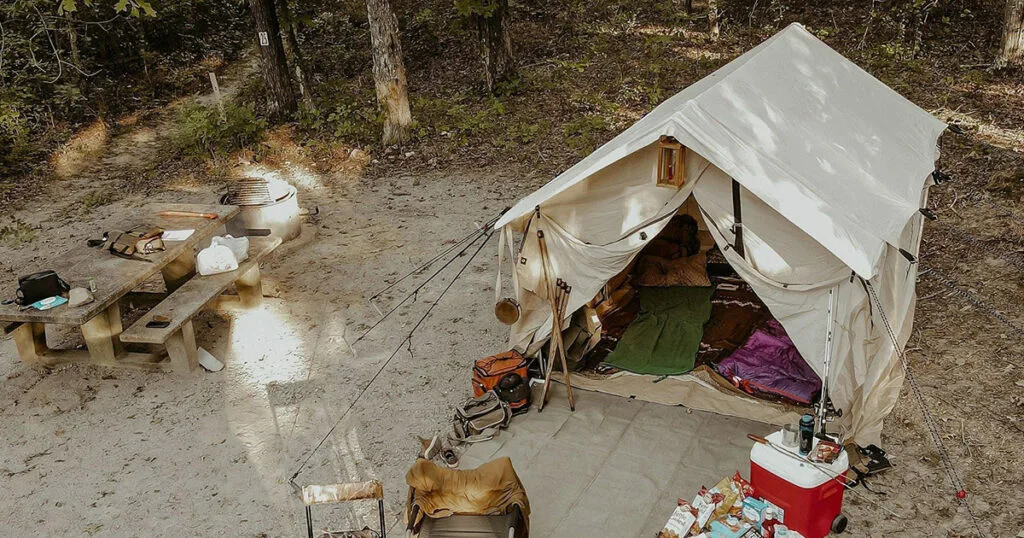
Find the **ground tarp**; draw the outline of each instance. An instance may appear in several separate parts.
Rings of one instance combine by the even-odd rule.
[[[513,419],[512,424],[492,441],[472,446],[463,456],[459,467],[469,469],[501,456],[509,456],[526,489],[533,511],[531,518],[531,536],[536,538],[576,536],[654,536],[668,519],[680,497],[691,500],[702,485],[710,486],[737,471],[749,478],[749,452],[752,442],[745,437],[749,432],[764,436],[775,428],[758,422],[584,391],[576,391],[577,411],[569,412],[564,387],[555,384],[549,403],[541,414],[534,410]]]

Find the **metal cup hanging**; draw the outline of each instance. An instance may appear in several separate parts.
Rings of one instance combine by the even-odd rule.
[[[495,306],[495,316],[500,322],[506,325],[513,325],[519,320],[521,312],[520,305],[516,299],[509,297],[498,300]]]

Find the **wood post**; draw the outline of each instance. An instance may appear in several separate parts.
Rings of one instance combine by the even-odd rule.
[[[161,270],[168,292],[172,293],[191,278],[195,273],[196,269],[195,264],[195,254],[190,248],[168,264]]]
[[[260,269],[258,263],[249,270],[244,273],[240,277],[235,283],[241,303],[244,308],[254,308],[261,305],[263,296],[262,285],[260,274]]]
[[[192,371],[198,367],[198,349],[195,338],[193,323],[191,319],[181,325],[180,330],[171,335],[166,344],[168,354],[175,372],[182,373],[187,373]]]
[[[45,325],[41,323],[23,323],[13,330],[13,336],[21,361],[29,366],[47,366],[47,361],[45,356],[48,349],[45,337]]]
[[[123,350],[118,336],[122,331],[119,303],[115,302],[103,312],[97,315],[80,327],[86,342],[90,357],[94,363],[105,364],[113,364],[118,356]]]

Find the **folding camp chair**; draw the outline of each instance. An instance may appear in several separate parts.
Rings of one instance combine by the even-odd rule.
[[[519,538],[528,536],[528,529],[526,521],[519,507],[514,507],[511,513],[507,514],[490,516],[452,515],[444,518],[425,518],[417,538]]]
[[[470,470],[456,470],[443,468],[425,459],[418,459],[406,475],[406,480],[410,488],[406,512],[407,536],[418,538],[529,538],[529,503],[525,490],[508,457],[503,457]]]
[[[377,499],[378,506],[380,533],[368,529],[361,531],[329,531],[325,533],[331,536],[340,535],[352,537],[372,537],[386,538],[386,530],[382,482],[375,480],[365,482],[328,485],[310,485],[303,488],[302,495],[305,506],[308,538],[314,538],[311,507],[318,504],[331,504],[362,500]]]

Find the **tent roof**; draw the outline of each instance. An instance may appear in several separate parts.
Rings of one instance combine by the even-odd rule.
[[[521,200],[498,221],[497,228],[509,224],[553,197],[626,156],[657,141],[662,134],[672,136],[719,167],[866,278],[873,277],[886,243],[896,245],[901,231],[920,206],[922,190],[937,157],[935,144],[945,125],[821,42],[799,24],[792,25],[669,99],[612,140],[538,190]]]

